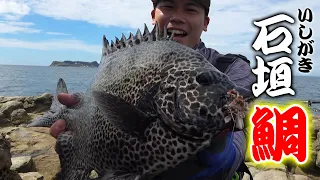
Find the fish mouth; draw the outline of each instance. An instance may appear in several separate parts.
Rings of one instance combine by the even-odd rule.
[[[179,28],[169,27],[171,28],[167,28],[167,33],[170,38],[173,33],[174,35],[172,36],[174,37],[172,38],[177,37],[181,38],[187,36],[188,34],[186,31],[180,28]]]
[[[250,106],[250,98],[248,99],[245,98],[239,94],[239,92],[233,89],[234,90],[229,90],[227,94],[228,98],[228,102],[223,108],[225,111],[225,123],[228,124],[234,124],[234,128],[241,130],[245,128],[245,123],[243,120],[246,116]]]
[[[228,129],[234,131],[240,130],[244,128],[243,121],[247,111],[248,106],[242,98],[236,91],[232,90],[228,91],[227,98],[217,110],[213,117],[211,118],[196,115],[191,112],[187,112],[187,108],[183,106],[179,99],[179,92],[175,89],[173,92],[173,106],[174,112],[172,116],[170,117],[163,112],[162,113],[162,119],[165,126],[175,133],[181,137],[194,141],[201,141],[206,140],[211,136],[217,135],[221,132]]]

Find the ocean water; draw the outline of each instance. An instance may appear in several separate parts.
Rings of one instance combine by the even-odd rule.
[[[0,65],[0,96],[32,96],[39,95],[43,93],[56,93],[56,86],[59,78],[63,78],[67,85],[69,92],[74,92],[85,91],[92,81],[95,74],[98,68],[72,67],[61,67],[39,66],[20,66],[4,65]]]
[[[55,93],[57,82],[59,78],[63,78],[67,84],[69,92],[82,92],[87,89],[92,81],[98,68],[63,67],[31,66],[22,66],[0,65],[0,96],[35,96],[44,93]],[[295,96],[284,96],[275,100],[277,102],[281,103],[290,100],[297,100],[304,101],[311,100],[320,102],[320,77],[302,76],[292,78],[292,87],[296,92]],[[320,114],[320,103],[316,103],[311,105],[311,110],[316,114]],[[269,96],[264,95],[261,98],[269,101],[274,99],[267,98]]]

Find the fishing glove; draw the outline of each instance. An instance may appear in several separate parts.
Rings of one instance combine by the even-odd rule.
[[[197,157],[201,164],[206,167],[201,171],[195,175],[191,177],[191,179],[189,180],[198,180],[209,179],[216,174],[226,171],[232,166],[235,159],[236,153],[232,137],[232,132],[228,132],[227,137],[226,144],[223,151],[220,153],[214,153],[210,151],[210,148],[202,151],[198,153]],[[210,145],[215,147],[215,144]]]

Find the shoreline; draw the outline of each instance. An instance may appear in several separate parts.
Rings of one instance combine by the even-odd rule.
[[[50,109],[52,101],[52,95],[48,93],[44,93],[38,96],[0,96],[0,134],[3,133],[10,140],[12,149],[10,150],[12,163],[21,177],[34,176],[45,180],[54,179],[56,174],[60,169],[60,164],[58,156],[54,149],[56,140],[49,134],[49,128],[38,127],[27,128],[22,126],[30,121]],[[267,165],[265,163],[259,164],[254,164],[250,158],[249,150],[247,151],[245,164],[246,163],[255,180],[263,180],[267,177],[270,179],[278,178],[278,180],[286,180],[288,176],[297,180],[313,179],[320,180],[320,115],[315,116],[312,116],[313,130],[311,133],[311,140],[310,145],[311,151],[308,164],[302,166],[290,163],[271,164]],[[249,180],[249,177],[246,173],[243,180]],[[24,162],[21,166],[21,161]],[[20,165],[18,168],[18,165],[20,161]]]

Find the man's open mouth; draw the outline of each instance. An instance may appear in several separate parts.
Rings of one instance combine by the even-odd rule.
[[[184,37],[188,34],[184,31],[182,30],[178,30],[170,29],[168,31],[168,36],[171,37],[172,33],[174,33],[174,37]]]

